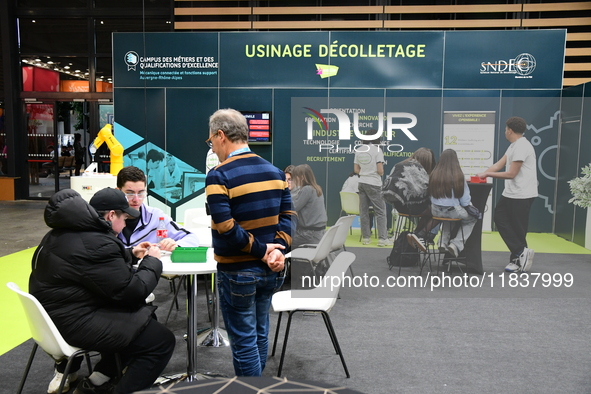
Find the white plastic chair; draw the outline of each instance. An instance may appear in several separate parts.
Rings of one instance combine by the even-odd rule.
[[[50,317],[37,299],[33,296],[21,290],[17,284],[10,282],[6,284],[8,288],[18,294],[21,303],[24,309],[25,313],[33,339],[35,343],[32,350],[17,392],[19,394],[21,393],[37,349],[39,346],[56,361],[66,358],[68,359],[66,367],[64,372],[64,376],[68,376],[72,361],[75,357],[84,354],[87,362],[88,370],[92,370],[88,354],[91,350],[84,350],[70,345],[65,341]],[[67,379],[62,379],[57,393],[60,394]]]
[[[343,216],[338,219],[334,226],[339,226],[339,230],[335,234],[331,247],[330,252],[334,252],[338,251],[342,249],[346,251],[345,245],[347,237],[348,230],[356,216],[354,215],[350,215],[346,216]],[[304,244],[299,247],[314,248],[319,244]]]
[[[309,262],[313,273],[315,273],[317,266],[328,257],[332,247],[334,238],[339,227],[340,226],[335,225],[327,230],[315,248],[299,247],[291,252],[291,260],[301,260]]]
[[[341,249],[346,250],[345,245],[347,238],[347,230],[351,227],[352,223],[355,218],[355,215],[344,216],[339,218],[335,224],[335,226],[338,226],[338,230],[335,234],[331,248],[331,252],[335,252]]]
[[[335,224],[339,228],[335,235],[332,243],[330,252],[333,253],[341,250],[346,251],[345,243],[347,238],[348,230],[351,227],[352,223],[356,216],[354,215],[349,215],[340,217]],[[300,245],[300,247],[316,247],[318,244],[303,244],[305,245]],[[351,267],[349,267],[352,276],[353,274]]]
[[[340,192],[341,205],[342,209],[341,210],[341,215],[344,211],[347,215],[360,215],[359,201],[359,197],[358,193],[346,192]]]
[[[324,321],[334,348],[340,358],[347,377],[350,377],[344,358],[328,313],[336,303],[339,291],[342,284],[340,279],[337,285],[333,286],[331,277],[337,277],[342,279],[345,273],[357,256],[350,252],[342,252],[335,259],[326,274],[326,287],[317,287],[312,289],[302,290],[293,290],[281,291],[273,295],[271,303],[274,311],[279,313],[271,357],[275,355],[276,346],[283,312],[288,312],[288,318],[277,376],[281,375],[288,339],[292,317],[295,312],[316,312],[321,314]]]
[[[185,210],[183,226],[188,229],[192,228],[196,228],[211,227],[211,216],[207,214],[206,208],[191,208],[186,210]]]
[[[346,192],[340,192],[341,206],[341,216],[344,212],[347,215],[360,215],[360,201],[358,193]],[[370,220],[373,214],[373,207],[370,206]],[[373,219],[370,223],[370,228],[374,225],[372,225]],[[350,225],[350,232],[352,235],[352,229]],[[377,237],[377,229],[374,236]],[[361,241],[361,234],[360,239]]]

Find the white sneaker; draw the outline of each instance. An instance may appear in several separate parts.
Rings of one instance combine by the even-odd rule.
[[[454,244],[450,243],[447,247],[447,252],[453,256],[455,258],[459,256],[459,252],[457,247]]]
[[[385,238],[387,239],[380,239],[377,244],[378,247],[392,246],[393,245],[393,241],[389,239]]]
[[[151,292],[145,300],[145,303],[148,304],[152,303],[155,299],[155,295],[152,293]]]
[[[49,394],[53,394],[58,392],[59,387],[63,378],[63,374],[56,370],[53,378],[50,382],[47,391]],[[77,371],[68,375],[65,382],[62,392],[67,392],[70,388],[70,383],[76,381],[78,377]]]
[[[530,269],[533,263],[533,258],[535,253],[533,249],[526,248],[523,253],[526,253],[525,263],[521,265],[522,271],[523,272],[528,272]],[[521,261],[521,257],[520,255],[520,259]]]
[[[514,260],[508,264],[505,268],[505,271],[508,272],[518,272],[522,269],[521,268],[518,264],[514,263],[519,260]]]
[[[369,242],[371,242],[369,238],[364,238],[362,242],[363,245],[367,245],[371,243]]]

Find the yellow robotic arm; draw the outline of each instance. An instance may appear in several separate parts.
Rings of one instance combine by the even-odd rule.
[[[114,138],[112,131],[112,124],[106,124],[99,132],[96,138],[90,148],[90,150],[93,154],[105,141],[110,151],[110,173],[115,176],[116,176],[123,167],[124,160],[123,159],[124,147]]]

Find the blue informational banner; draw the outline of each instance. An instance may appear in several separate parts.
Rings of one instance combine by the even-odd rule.
[[[566,30],[523,30],[519,31],[502,31],[446,32],[445,45],[445,75],[444,88],[477,89],[554,89],[562,87],[563,70],[566,35]]]
[[[218,33],[113,33],[113,73],[116,80],[115,87],[206,87],[218,85]]]
[[[291,87],[328,88],[330,78],[323,78],[318,72],[320,64],[328,64],[327,59],[318,51],[329,42],[330,32],[303,33],[295,34],[291,32],[253,32],[251,33],[220,33],[220,57],[226,61],[220,63],[220,86],[237,87],[267,87],[282,88]]]
[[[326,60],[339,67],[340,78],[331,78],[331,88],[394,88],[399,89],[414,88],[419,89],[440,88],[442,84],[443,60],[443,48],[444,36],[443,32],[332,32]]]
[[[482,89],[561,89],[566,30],[526,30],[519,31],[421,32],[298,32],[202,33],[114,33],[113,48],[114,72],[117,87],[198,87],[355,88],[437,89],[441,88]]]
[[[220,85],[239,87],[254,86],[311,88],[315,87],[382,88],[400,88],[404,87],[427,88],[440,88],[442,83],[443,59],[443,34],[439,32],[392,33],[388,32],[272,32],[267,33],[220,33],[220,57],[229,61],[221,62]]]
[[[253,151],[282,168],[290,164],[309,164],[323,189],[330,223],[334,223],[340,209],[337,199],[340,187],[353,168],[353,157],[363,142],[363,135],[373,129],[382,135],[386,173],[420,147],[432,148],[438,158],[443,146],[443,115],[445,111],[495,112],[495,144],[489,148],[497,160],[505,152],[504,123],[509,116],[522,116],[532,125],[547,122],[560,108],[566,30],[506,31],[381,31],[157,33],[113,33],[113,56],[115,133],[125,133],[133,143],[126,147],[126,163],[142,162],[141,154],[156,150],[171,163],[183,171],[182,181],[153,190],[152,194],[174,210],[203,198],[197,179],[204,173],[208,146],[202,142],[208,137],[208,117],[219,108],[234,108],[241,111],[269,114],[271,145],[252,145]],[[540,176],[540,189],[549,196],[535,204],[533,231],[551,231],[552,222],[550,190],[554,180]],[[543,146],[534,144],[540,156],[550,159],[557,138],[550,136]]]

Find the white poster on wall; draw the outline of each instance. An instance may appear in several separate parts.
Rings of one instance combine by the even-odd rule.
[[[493,163],[496,111],[444,111],[444,118],[443,149],[455,149],[464,174],[469,182],[470,177],[487,170]],[[483,216],[483,231],[491,231],[491,209],[487,209]],[[492,191],[487,200],[487,208],[492,207]],[[492,178],[487,180],[492,183]]]

